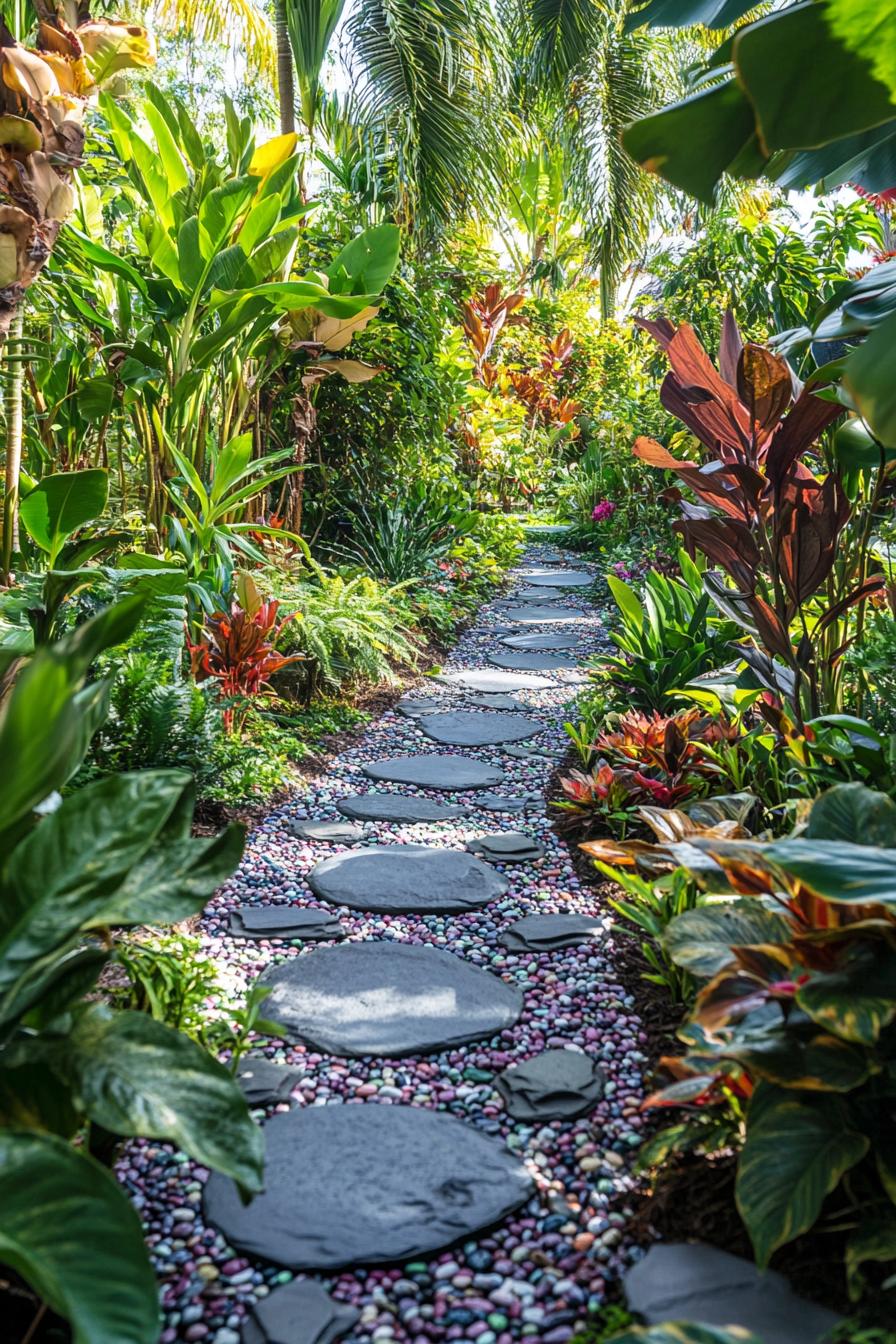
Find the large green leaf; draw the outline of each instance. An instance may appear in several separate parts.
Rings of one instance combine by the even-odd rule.
[[[797,1094],[767,1083],[758,1084],[748,1111],[746,1142],[739,1161],[737,1181],[737,1206],[749,1232],[758,1264],[765,1267],[774,1251],[810,1228],[817,1219],[826,1196],[835,1189],[844,1173],[861,1161],[869,1149],[869,1139],[850,1128],[848,1114],[840,1100],[824,1095]]]
[[[724,29],[732,26],[755,6],[752,0],[650,0],[647,4],[631,13],[626,20],[627,31],[645,25],[657,28],[668,28],[687,27],[700,25],[712,29]]]
[[[712,977],[734,961],[732,946],[788,943],[790,936],[789,925],[783,916],[762,906],[758,901],[745,899],[690,910],[674,918],[669,925],[664,940],[666,951],[676,964],[701,977]]]
[[[155,1276],[147,1258],[140,1221],[113,1177],[91,1159],[62,1140],[49,1135],[7,1130],[0,1132],[0,1260],[16,1270],[52,1308],[72,1322],[74,1344],[156,1344],[160,1326]]]
[[[666,180],[700,200],[712,205],[718,180],[735,162],[748,153],[755,134],[755,119],[751,106],[737,82],[729,79],[635,122],[625,129],[622,139],[624,148],[647,171],[657,173]]]
[[[864,944],[860,942],[846,950],[842,963],[836,971],[812,973],[807,982],[801,985],[797,993],[797,1003],[812,1019],[843,1040],[871,1046],[877,1041],[882,1030],[896,1018],[896,956],[888,944],[882,940],[877,944]]]
[[[875,78],[868,62],[840,42],[827,23],[824,6],[809,0],[743,28],[734,40],[733,55],[738,78],[755,110],[759,138],[767,151],[812,148],[892,120],[895,108],[888,88]]]
[[[13,692],[0,706],[0,759],[5,765],[0,787],[0,838],[54,790],[62,787],[81,764],[91,738],[106,714],[108,686],[100,681],[77,691],[96,654],[127,639],[134,632],[145,606],[145,595],[137,594],[98,614],[67,638],[42,648],[19,675]],[[0,847],[0,864],[5,856]]]
[[[871,1061],[867,1051],[845,1040],[811,1028],[801,1031],[781,1025],[739,1032],[731,1045],[725,1047],[724,1054],[740,1064],[752,1075],[782,1086],[802,1091],[846,1093],[863,1084],[870,1077]]]
[[[76,1095],[89,1118],[114,1134],[170,1140],[198,1161],[228,1175],[248,1189],[256,1192],[262,1188],[264,1149],[263,1132],[252,1122],[243,1093],[230,1073],[192,1040],[144,1013],[114,1011],[97,1004],[80,1018],[69,1040],[70,1062]]]
[[[234,826],[213,839],[190,837],[194,795],[193,780],[185,771],[157,770],[112,776],[80,789],[48,816],[16,847],[4,873],[0,904],[0,987],[7,989],[18,981],[39,958],[64,946],[76,934],[96,927],[172,923],[198,912],[216,888],[231,875],[242,853],[243,828]]]
[[[785,873],[796,878],[817,895],[824,899],[839,903],[874,903],[893,904],[896,900],[896,848],[878,848],[839,841],[781,840],[757,850],[768,860]]]
[[[896,448],[896,359],[893,354],[896,347],[896,313],[892,313],[880,325],[876,326],[859,346],[848,356],[844,370],[843,381],[857,409],[867,422],[875,436],[888,448]]]
[[[20,504],[20,518],[30,537],[49,557],[50,568],[54,567],[60,549],[68,537],[88,523],[100,517],[105,509],[108,497],[108,472],[100,469],[89,469],[45,476],[36,487],[25,495]]]
[[[825,16],[832,30],[845,46],[868,62],[876,78],[892,91],[896,91],[896,11],[891,0],[826,0]]]
[[[401,234],[397,225],[383,224],[366,230],[348,243],[340,252],[327,270],[328,275],[336,284],[333,292],[341,292],[337,283],[343,274],[352,282],[350,292],[365,291],[368,296],[380,294],[395,270],[399,257]]]
[[[806,840],[840,840],[861,845],[896,848],[896,803],[885,794],[868,788],[858,782],[834,786],[814,802],[805,833]]]

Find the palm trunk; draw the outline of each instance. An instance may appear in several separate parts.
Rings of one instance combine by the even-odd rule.
[[[8,583],[11,570],[13,552],[18,549],[19,539],[18,509],[23,437],[23,343],[24,327],[22,310],[20,305],[13,318],[9,335],[6,340],[3,376],[3,396],[6,426],[5,459],[5,480],[2,537],[2,553],[0,557],[0,584]]]
[[[288,28],[286,6],[289,0],[275,0],[275,25],[278,87],[281,133],[286,134],[294,133],[296,128],[295,113],[295,88],[293,58]]]

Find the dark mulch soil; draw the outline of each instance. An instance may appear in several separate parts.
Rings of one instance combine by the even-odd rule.
[[[0,1274],[0,1338],[4,1344],[70,1344],[72,1334],[68,1324],[49,1310],[44,1309],[35,1294],[11,1271],[4,1269]]]
[[[752,1260],[751,1244],[735,1205],[736,1158],[732,1153],[709,1159],[692,1156],[667,1163],[653,1184],[646,1179],[635,1193],[628,1192],[620,1202],[635,1210],[633,1235],[646,1246],[655,1240],[703,1242]],[[844,1235],[814,1233],[801,1238],[777,1252],[771,1266],[786,1276],[799,1294],[849,1316],[854,1309],[848,1301],[844,1270]],[[682,1048],[674,1035],[682,1019],[682,1008],[672,1003],[664,989],[642,979],[647,965],[639,949],[639,938],[618,927],[615,956],[621,982],[632,995],[649,1040],[643,1048],[648,1058],[647,1075],[649,1085],[663,1055],[680,1053]],[[578,835],[564,827],[564,813],[557,811],[561,833],[565,834],[579,878],[593,889],[600,904],[615,918],[607,903],[614,889],[595,869],[590,859],[577,848]],[[871,1305],[868,1320],[888,1329],[896,1328],[896,1305],[890,1296]],[[548,800],[563,798],[558,777],[580,764],[574,750],[547,783]]]

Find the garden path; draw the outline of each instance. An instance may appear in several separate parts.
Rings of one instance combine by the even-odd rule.
[[[241,868],[202,917],[203,944],[236,990],[261,975],[275,987],[265,1010],[287,1027],[289,1041],[258,1040],[243,1082],[270,1139],[267,1190],[244,1211],[232,1187],[164,1146],[143,1140],[131,1146],[119,1172],[141,1211],[160,1281],[165,1320],[161,1343],[257,1344],[267,1341],[457,1341],[461,1344],[566,1343],[614,1276],[639,1255],[626,1236],[627,1169],[639,1138],[643,1034],[613,965],[613,939],[546,815],[543,786],[569,743],[563,731],[583,659],[600,645],[603,630],[581,578],[567,585],[567,557],[533,540],[515,573],[513,592],[488,604],[459,642],[443,675],[384,715],[320,777],[261,824],[250,838]],[[506,670],[504,654],[557,659],[544,670]],[[519,635],[558,635],[553,655],[547,638],[520,649]],[[298,1310],[304,1329],[287,1323]]]

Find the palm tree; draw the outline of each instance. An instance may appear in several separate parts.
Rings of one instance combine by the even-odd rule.
[[[153,0],[152,8],[159,24],[188,31],[197,42],[226,43],[242,52],[250,68],[273,79],[279,68],[274,31],[259,0]],[[276,0],[279,8],[284,0]]]

